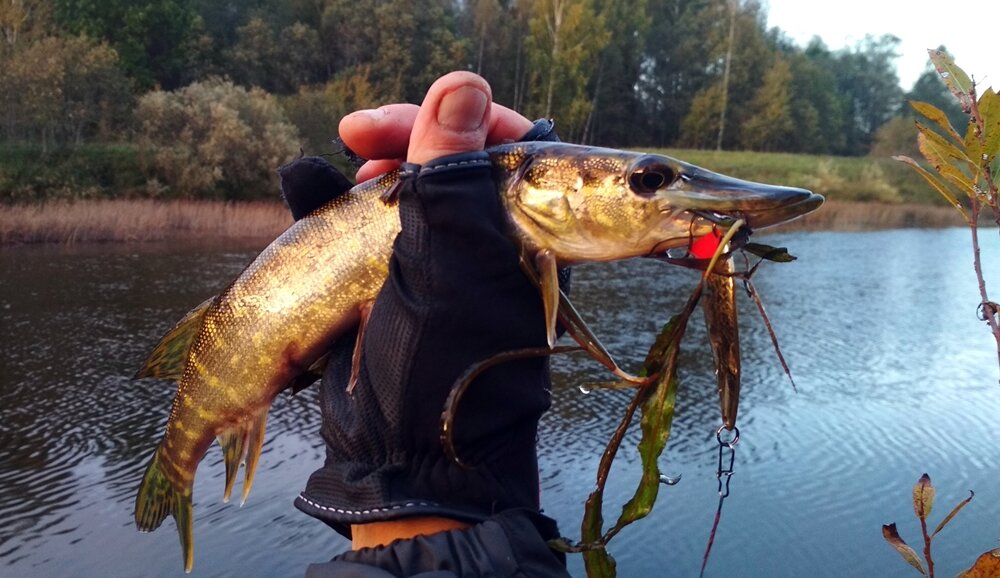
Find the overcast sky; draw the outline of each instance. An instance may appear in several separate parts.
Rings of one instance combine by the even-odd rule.
[[[981,89],[990,86],[1000,90],[1000,42],[996,29],[1000,24],[1000,0],[981,0],[973,2],[954,0],[947,2],[924,0],[761,0],[768,14],[768,27],[779,27],[788,37],[801,46],[805,46],[813,36],[819,36],[832,51],[853,45],[867,34],[877,37],[887,33],[900,37],[899,56],[896,63],[901,85],[907,91],[924,70],[927,60],[926,50],[944,44],[955,58],[958,65],[975,78]],[[942,13],[945,8],[951,8],[951,14]]]

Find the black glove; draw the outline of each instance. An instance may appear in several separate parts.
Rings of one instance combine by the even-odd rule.
[[[403,230],[396,242],[388,281],[379,295],[368,326],[359,382],[352,395],[345,392],[354,335],[345,336],[334,345],[321,393],[327,459],[323,468],[314,473],[295,505],[349,536],[350,524],[434,514],[478,523],[496,512],[517,508],[539,509],[535,447],[537,421],[549,405],[549,376],[546,358],[511,361],[486,371],[474,381],[457,412],[454,439],[460,456],[473,467],[466,469],[445,458],[440,439],[440,417],[449,389],[469,366],[502,351],[546,345],[541,299],[519,267],[517,250],[507,236],[507,225],[486,154],[479,152],[445,157],[409,172],[399,198]],[[525,136],[554,141],[551,123],[542,120]],[[327,189],[309,196],[317,207],[335,194]],[[294,193],[291,186],[284,191],[291,206]]]

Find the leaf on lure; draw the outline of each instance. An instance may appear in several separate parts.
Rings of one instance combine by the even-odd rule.
[[[765,260],[780,263],[786,263],[794,261],[798,258],[789,254],[787,248],[783,247],[775,247],[763,244],[755,243],[748,243],[741,249]]]

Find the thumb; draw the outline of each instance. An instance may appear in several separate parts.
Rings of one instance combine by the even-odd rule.
[[[440,78],[431,86],[420,108],[411,133],[407,156],[407,162],[422,164],[439,157],[456,153],[483,150],[488,132],[491,104],[491,92],[489,84],[480,76],[467,72],[452,72]]]

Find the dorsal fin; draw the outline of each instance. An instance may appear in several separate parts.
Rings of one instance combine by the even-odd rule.
[[[169,331],[163,336],[146,361],[142,368],[134,375],[133,379],[149,377],[155,377],[164,379],[181,380],[190,347],[198,333],[205,313],[215,298],[211,297],[189,312]]]

